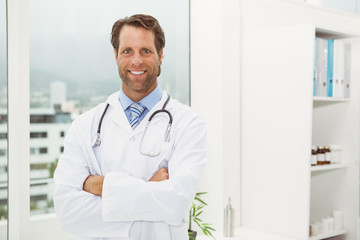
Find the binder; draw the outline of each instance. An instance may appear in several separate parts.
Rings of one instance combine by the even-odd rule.
[[[316,69],[315,90],[316,96],[327,96],[327,77],[328,57],[328,40],[323,38],[317,37],[317,44]]]
[[[315,35],[315,45],[314,50],[315,48],[314,55],[314,59],[313,76],[313,96],[316,96],[316,87],[317,71],[317,50],[318,52],[317,47],[317,38]]]
[[[328,97],[332,97],[333,95],[333,75],[334,57],[334,40],[332,39],[328,39],[328,53],[327,72],[327,95]]]
[[[333,97],[338,98],[343,98],[344,96],[344,44],[342,40],[334,40],[334,57],[333,62],[334,60],[333,71]]]
[[[350,84],[351,76],[350,72],[351,66],[351,44],[349,43],[345,43],[344,46],[344,96],[345,98],[349,98],[350,96],[350,89],[351,85]]]

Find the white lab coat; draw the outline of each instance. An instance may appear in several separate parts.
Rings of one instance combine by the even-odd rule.
[[[110,105],[104,117],[101,129],[101,146],[92,149],[92,140],[97,130],[99,121],[105,107],[105,103],[101,104],[80,116],[73,122],[65,139],[64,152],[60,159],[54,176],[56,185],[54,196],[54,203],[58,219],[64,230],[77,235],[82,239],[111,240],[123,239],[146,240],[183,240],[188,239],[187,230],[187,224],[184,219],[192,202],[206,162],[205,135],[205,126],[203,120],[188,107],[171,98],[166,108],[173,115],[173,123],[169,143],[163,143],[163,134],[169,119],[160,117],[155,118],[144,141],[143,148],[154,149],[159,146],[163,149],[161,155],[154,157],[147,157],[139,154],[139,146],[145,127],[151,114],[156,110],[161,109],[167,97],[165,91],[161,99],[133,131],[118,100],[118,92],[110,96],[107,101]],[[104,175],[103,192],[102,197],[91,194],[82,190],[84,181],[90,175]],[[169,180],[158,182],[152,182],[148,181],[160,167],[168,166]]]

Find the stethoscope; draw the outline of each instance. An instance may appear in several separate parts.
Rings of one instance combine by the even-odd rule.
[[[160,152],[158,153],[145,153],[141,151],[141,149],[144,137],[148,129],[152,119],[156,116],[156,114],[162,113],[166,113],[168,115],[169,119],[168,125],[166,129],[164,138],[164,142],[169,142],[170,140],[170,133],[173,120],[172,114],[167,110],[165,109],[170,99],[170,98],[169,94],[161,110],[156,110],[156,111],[152,113],[148,120],[148,122],[145,129],[140,143],[139,150],[139,151],[142,155],[154,157],[160,154]],[[92,146],[93,148],[97,147],[101,145],[101,137],[100,137],[102,122],[105,115],[109,107],[109,103],[108,102],[103,112],[99,122],[97,132],[93,139],[93,143]]]

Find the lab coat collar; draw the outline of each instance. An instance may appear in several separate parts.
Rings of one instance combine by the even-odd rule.
[[[135,135],[143,132],[144,131],[149,118],[152,114],[154,112],[157,110],[161,109],[167,98],[168,94],[164,91],[163,91],[161,99],[151,110],[135,129],[133,130],[130,125],[123,109],[119,101],[118,102],[119,91],[109,96],[106,102],[110,104],[111,109],[109,109],[109,118],[120,126],[124,128],[126,128],[130,135]],[[171,100],[166,107],[167,110],[173,109],[172,108]]]

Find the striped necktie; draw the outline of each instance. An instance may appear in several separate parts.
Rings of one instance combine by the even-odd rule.
[[[133,129],[135,129],[138,125],[140,122],[140,117],[141,115],[144,111],[145,110],[145,106],[141,105],[141,103],[134,103],[130,105],[130,124]]]

